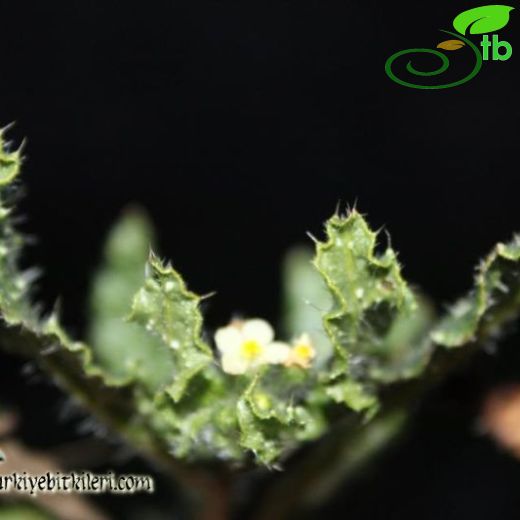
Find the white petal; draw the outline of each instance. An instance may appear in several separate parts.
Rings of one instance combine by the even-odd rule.
[[[241,357],[236,355],[227,355],[225,353],[222,357],[222,367],[223,371],[229,374],[237,375],[245,373],[248,369],[249,365],[248,361]]]
[[[260,319],[252,319],[245,322],[243,326],[242,331],[244,338],[249,339],[255,340],[261,344],[266,345],[272,342],[274,338],[274,333],[273,329],[267,321]]]
[[[217,330],[214,337],[216,345],[219,351],[224,352],[235,352],[239,350],[241,345],[243,341],[243,336],[241,331],[237,327],[233,326],[227,326]]]
[[[292,343],[295,345],[307,345],[312,347],[312,341],[310,335],[307,333],[303,333]]]
[[[280,342],[274,342],[266,346],[264,354],[262,357],[262,361],[265,363],[274,364],[281,364],[286,362],[291,352],[291,348],[286,343]]]

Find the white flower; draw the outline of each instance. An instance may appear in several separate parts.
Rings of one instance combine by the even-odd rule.
[[[292,343],[293,345],[285,362],[285,366],[297,366],[305,369],[309,368],[316,354],[316,352],[314,348],[309,334],[304,333]]]
[[[242,320],[234,320],[227,326],[217,330],[215,336],[215,343],[221,354],[222,367],[225,372],[231,374],[241,374],[265,364],[282,364],[286,362],[290,352],[290,348],[287,344],[280,342],[274,342],[274,332],[271,326],[265,321],[260,319]]]

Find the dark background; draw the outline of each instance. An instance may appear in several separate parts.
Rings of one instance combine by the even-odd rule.
[[[206,309],[211,327],[224,322],[234,310],[275,320],[279,310],[279,263],[288,246],[307,241],[306,230],[320,237],[322,222],[333,213],[338,202],[356,203],[375,229],[385,225],[404,264],[406,278],[424,288],[441,306],[469,287],[474,264],[499,240],[507,240],[520,226],[516,163],[520,126],[518,12],[500,35],[514,45],[513,59],[504,63],[487,62],[472,82],[450,90],[418,91],[393,84],[384,73],[385,58],[398,50],[418,46],[433,47],[444,37],[437,29],[450,29],[453,16],[480,3],[463,2],[285,1],[182,1],[128,2],[105,1],[29,2],[0,0],[0,125],[17,121],[9,135],[16,144],[27,136],[22,214],[27,217],[23,230],[39,239],[28,251],[23,262],[44,267],[38,295],[48,309],[60,296],[66,325],[78,337],[84,328],[84,300],[91,272],[98,262],[103,235],[125,205],[137,201],[147,208],[158,228],[161,253],[171,259],[197,293],[218,292]],[[374,474],[343,493],[325,512],[336,518],[518,518],[520,466],[474,432],[476,412],[486,390],[498,381],[520,378],[520,363],[514,335],[498,356],[481,355],[466,373],[455,377],[425,404],[407,441],[386,456]],[[0,388],[7,401],[29,413],[22,429],[26,437],[43,445],[70,433],[71,424],[54,425],[63,397],[43,384],[28,385],[18,360],[0,358]]]

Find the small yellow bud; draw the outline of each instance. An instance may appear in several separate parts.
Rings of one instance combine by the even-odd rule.
[[[297,366],[301,368],[308,369],[311,365],[316,353],[309,335],[307,334],[302,334],[293,344],[286,362],[286,366]]]

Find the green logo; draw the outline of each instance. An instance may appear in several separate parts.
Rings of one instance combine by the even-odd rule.
[[[457,32],[442,30],[441,31],[453,37],[438,44],[437,49],[419,48],[406,49],[395,53],[388,58],[385,64],[385,70],[390,79],[402,86],[418,89],[443,89],[455,87],[466,83],[475,77],[481,70],[483,61],[488,61],[490,57],[494,61],[506,61],[512,57],[512,47],[509,42],[499,40],[498,35],[493,34],[491,40],[488,34],[504,28],[509,22],[510,13],[514,8],[509,6],[501,5],[488,5],[461,12],[453,21],[453,27]],[[475,62],[471,72],[461,79],[447,83],[434,85],[423,84],[405,80],[398,77],[394,71],[394,63],[404,56],[411,54],[430,54],[441,60],[440,66],[432,71],[422,71],[415,68],[411,60],[406,63],[406,71],[411,75],[424,78],[438,76],[448,70],[450,63],[448,56],[443,51],[451,52],[461,49],[467,49]],[[482,51],[469,39],[469,35],[483,35],[480,44]]]

